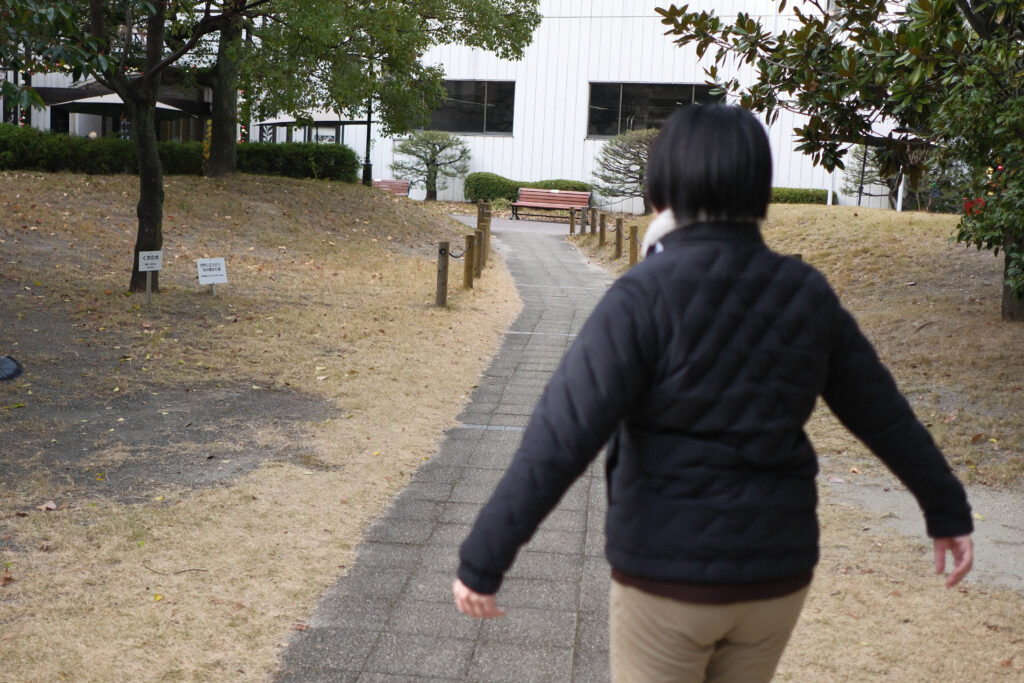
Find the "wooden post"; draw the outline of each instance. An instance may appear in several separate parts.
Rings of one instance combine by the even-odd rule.
[[[580,227],[580,234],[585,235],[587,231],[588,221],[588,216],[589,210],[585,207],[581,209],[580,220],[581,220]]]
[[[449,260],[449,250],[450,242],[443,241],[439,243],[438,253],[437,274],[435,305],[439,307],[445,307],[447,299]]]
[[[463,255],[464,263],[464,275],[463,284],[464,288],[469,289],[473,288],[473,281],[475,261],[475,234],[465,234],[465,250]]]
[[[479,227],[485,207],[485,203],[483,199],[478,200],[477,207],[477,227]]]
[[[619,217],[616,220],[615,244],[614,259],[617,259],[621,258],[623,249],[623,228],[624,230],[623,218]]]
[[[631,225],[630,228],[629,238],[630,266],[635,265],[638,261],[639,242],[638,235],[638,225]]]
[[[598,212],[597,209],[590,209],[590,234],[592,235],[596,233],[597,225],[597,216]]]
[[[570,208],[569,217],[569,235],[575,235],[576,227],[575,211]]]
[[[605,246],[606,242],[607,214],[601,212],[599,219],[599,247]]]
[[[486,267],[490,249],[490,242],[492,215],[490,204],[486,204],[483,216],[482,226],[483,232],[482,265],[482,267]]]
[[[475,230],[474,278],[480,278],[482,274],[483,251],[484,241],[484,232],[480,229]]]

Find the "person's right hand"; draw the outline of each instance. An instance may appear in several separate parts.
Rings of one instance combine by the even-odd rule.
[[[493,618],[505,616],[506,612],[497,606],[495,594],[480,594],[467,587],[461,580],[455,579],[452,588],[453,594],[457,608],[463,613],[476,618]]]
[[[933,539],[933,543],[936,574],[944,574],[946,566],[946,551],[950,552],[953,558],[954,566],[946,581],[946,587],[951,588],[955,586],[968,574],[973,564],[973,542],[970,535],[951,537]]]

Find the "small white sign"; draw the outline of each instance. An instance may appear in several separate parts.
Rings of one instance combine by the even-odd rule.
[[[139,272],[159,271],[162,270],[162,251],[141,251],[139,254]]]
[[[213,258],[197,259],[197,267],[200,286],[201,285],[227,284],[227,276],[225,260],[223,257]]]

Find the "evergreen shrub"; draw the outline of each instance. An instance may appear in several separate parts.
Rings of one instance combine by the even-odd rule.
[[[827,204],[828,200],[828,190],[816,189],[773,187],[771,191],[770,203],[803,204]]]
[[[91,174],[134,173],[136,169],[135,148],[131,141],[111,137],[95,139],[41,131],[28,127],[0,124],[0,170],[29,169],[55,172],[62,171]],[[315,178],[356,182],[361,164],[355,152],[346,146],[311,143],[245,143],[238,145],[238,172],[306,178]],[[157,145],[166,175],[201,175],[203,166],[202,143],[163,141]]]
[[[568,191],[591,191],[592,186],[584,182],[564,179],[543,180],[533,182],[517,181],[508,179],[494,173],[476,172],[466,176],[464,184],[464,194],[467,201],[475,202],[481,200],[492,202],[498,199],[513,201],[517,198],[518,190],[522,187],[541,189],[554,189]]]

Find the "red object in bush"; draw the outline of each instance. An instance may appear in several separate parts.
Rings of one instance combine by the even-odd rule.
[[[966,215],[979,215],[984,207],[986,203],[985,199],[982,197],[974,199],[964,199],[964,210]]]

